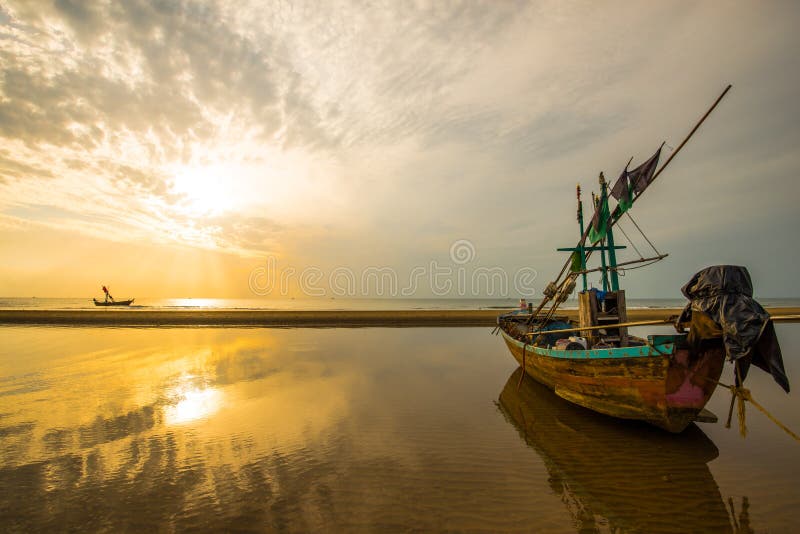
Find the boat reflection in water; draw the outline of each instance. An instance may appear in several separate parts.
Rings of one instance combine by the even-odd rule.
[[[500,396],[498,406],[506,418],[519,432],[524,441],[538,453],[548,469],[550,486],[570,510],[579,531],[590,532],[609,529],[613,532],[693,532],[698,531],[733,532],[727,509],[707,464],[718,456],[718,448],[694,423],[680,435],[669,434],[645,424],[606,417],[573,405],[557,397],[545,387],[526,377],[518,387],[521,370],[517,369],[509,378]],[[745,513],[736,522],[736,532],[751,532]]]

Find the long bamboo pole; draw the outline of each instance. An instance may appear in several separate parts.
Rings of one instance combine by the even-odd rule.
[[[564,333],[578,331],[598,330],[602,329],[611,328],[611,329],[623,327],[669,324],[673,323],[673,321],[666,319],[660,319],[656,320],[640,321],[612,324],[587,327],[579,327],[563,329],[549,330],[542,330],[526,333],[527,336],[530,336],[542,334],[547,334]]]
[[[728,92],[733,85],[729,84],[727,86],[711,106],[695,125],[689,133],[673,152],[660,168],[656,172],[650,182],[651,185],[656,179],[665,169],[674,158],[688,142],[694,134],[713,111]],[[615,208],[612,218],[611,226],[613,226],[622,215],[622,213],[617,213],[617,208]],[[644,193],[644,189],[633,198],[633,203]]]
[[[690,139],[727,93],[733,85],[729,84],[712,105],[700,119],[685,138],[662,166],[654,175],[650,183],[655,180]],[[571,262],[571,256],[568,257],[555,280],[555,285],[559,288],[561,279]],[[531,317],[528,324],[529,324],[547,304],[551,299],[548,297],[544,297]],[[609,227],[613,227],[622,215],[617,213],[616,207],[609,220]],[[587,239],[591,224],[585,228],[577,246],[582,247]],[[548,313],[548,316],[552,315],[558,307],[558,301]],[[587,262],[592,251],[588,251],[585,257]],[[633,202],[641,196],[643,192],[636,195]]]
[[[524,334],[530,336],[541,334],[549,334],[606,329],[613,329],[623,327],[646,326],[651,325],[674,324],[676,317],[668,317],[668,318],[612,324],[602,325],[587,327],[579,327],[563,329],[549,330],[541,330]],[[778,315],[769,317],[774,322],[800,322],[800,315]]]
[[[654,175],[650,183],[652,183],[660,175],[673,159],[687,143],[731,88],[732,84],[729,84],[706,112],[695,125],[689,133],[656,173]],[[556,287],[560,286],[559,281],[564,274],[571,262],[571,257],[568,257],[555,280]],[[545,306],[549,302],[550,298],[544,297],[534,313],[532,315],[528,324],[532,321]],[[622,215],[616,207],[610,219],[609,227],[613,227]],[[578,243],[578,247],[583,246],[588,236],[591,225],[588,225],[585,229],[581,238]],[[552,315],[559,305],[556,303],[547,315]],[[586,255],[587,262],[592,251],[588,251]],[[633,202],[641,196],[643,192],[636,195]]]
[[[800,315],[779,315],[777,316],[772,316],[770,317],[773,322],[788,322],[786,323],[795,322],[800,322]]]
[[[639,263],[654,262],[659,261],[665,258],[669,255],[667,254],[660,254],[662,255],[647,258],[643,258],[635,260],[626,261],[626,262],[617,263],[617,269],[625,266]],[[575,272],[574,274],[584,274],[598,271],[603,269],[603,266],[598,268],[588,269],[580,271]]]

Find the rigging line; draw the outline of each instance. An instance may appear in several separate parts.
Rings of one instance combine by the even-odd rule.
[[[648,243],[653,249],[656,253],[658,255],[660,255],[660,253],[639,226],[632,217],[629,212],[625,211],[626,214],[630,220],[641,234]]]
[[[624,273],[625,271],[638,269],[652,265],[663,259],[663,257],[661,257],[650,262],[635,266],[636,267],[627,267],[615,269],[619,272],[620,272]]]
[[[626,272],[630,270],[635,270],[641,268],[647,267],[656,263],[661,260],[654,260],[654,261],[634,267],[630,267],[622,269],[621,270],[622,272]]]
[[[636,252],[639,256],[642,260],[644,257],[624,230],[624,229],[620,224],[618,227],[620,231],[621,231],[628,242]]]

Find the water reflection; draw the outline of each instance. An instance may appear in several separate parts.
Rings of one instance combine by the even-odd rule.
[[[577,531],[596,532],[606,525],[612,532],[693,532],[700,531],[733,532],[725,504],[707,464],[718,456],[717,446],[694,424],[681,435],[671,435],[643,424],[615,420],[572,405],[555,396],[551,391],[527,377],[518,389],[519,368],[509,378],[500,395],[498,406],[526,443],[537,452],[546,465],[551,489],[558,494],[574,519]],[[745,509],[736,524],[736,532],[749,532],[749,519]]]
[[[671,439],[638,427],[599,428],[564,410],[558,399],[532,400],[530,390],[504,392],[501,398],[512,427],[498,412],[494,402],[513,365],[486,329],[125,329],[0,327],[0,523],[5,531],[108,531],[200,529],[226,531],[543,531],[568,534],[578,529],[656,530],[687,531],[706,529],[731,532],[724,505],[707,466],[718,451],[702,433]],[[751,520],[769,531],[788,531],[798,522],[795,449],[757,447],[759,454],[729,455],[743,439],[719,432],[711,435],[724,453],[711,464],[723,494],[736,496],[729,511],[743,533]],[[676,513],[687,517],[676,526]]]
[[[179,377],[176,385],[166,391],[166,395],[173,401],[165,407],[164,414],[165,422],[170,425],[177,425],[209,417],[220,409],[223,395],[219,389],[211,387],[200,377],[190,374],[184,374]]]
[[[295,506],[325,506],[313,493],[324,490],[324,471],[334,469],[314,462],[314,443],[341,419],[348,406],[347,393],[356,373],[345,364],[334,371],[318,358],[307,358],[285,346],[278,347],[273,332],[181,331],[113,331],[86,331],[107,339],[99,343],[81,331],[68,331],[48,349],[45,340],[52,332],[41,330],[41,351],[51,359],[36,363],[33,374],[23,361],[1,360],[10,364],[0,388],[4,401],[0,408],[0,523],[6,531],[92,530],[140,530],[169,525],[169,529],[282,530],[289,524],[301,530],[313,530],[325,524],[321,511],[307,518]],[[75,348],[65,338],[71,337],[86,349]],[[299,477],[296,465],[312,473]],[[15,330],[15,334],[25,338],[31,331]]]

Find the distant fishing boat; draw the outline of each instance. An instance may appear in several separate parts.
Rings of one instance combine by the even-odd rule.
[[[99,301],[93,297],[93,301],[96,306],[128,306],[132,304],[135,299],[131,299],[122,301]]]
[[[103,301],[99,301],[93,298],[93,301],[96,306],[127,306],[131,305],[134,301],[134,299],[119,301],[115,300],[111,295],[108,288],[103,284],[102,289],[105,295],[105,299]]]
[[[659,253],[643,233],[656,254],[631,261],[617,262],[616,251],[627,247],[615,245],[613,227],[646,189],[676,155],[729,90],[729,85],[661,168],[656,172],[661,148],[648,160],[630,172],[627,166],[611,189],[600,173],[600,195],[593,199],[594,216],[589,226],[584,229],[582,205],[578,186],[578,219],[581,237],[576,247],[557,249],[571,254],[555,281],[547,284],[542,301],[535,311],[532,306],[498,316],[498,328],[508,348],[526,375],[545,385],[567,401],[601,413],[620,418],[642,420],[671,432],[681,432],[693,421],[716,421],[716,416],[704,409],[719,382],[726,356],[735,362],[737,384],[745,378],[751,362],[773,374],[776,381],[788,392],[789,386],[770,315],[752,298],[752,285],[746,269],[738,266],[714,266],[699,272],[682,290],[690,302],[681,317],[658,321],[627,322],[625,291],[619,287],[619,273],[663,260],[668,255]],[[582,290],[578,296],[578,321],[570,321],[555,312],[574,290],[579,276],[582,280]],[[648,324],[674,324],[679,333],[638,336],[628,334],[628,327]],[[587,273],[601,273],[602,290],[587,288]],[[587,259],[598,252],[601,266],[587,269]],[[609,195],[618,201],[613,213],[609,207]]]

